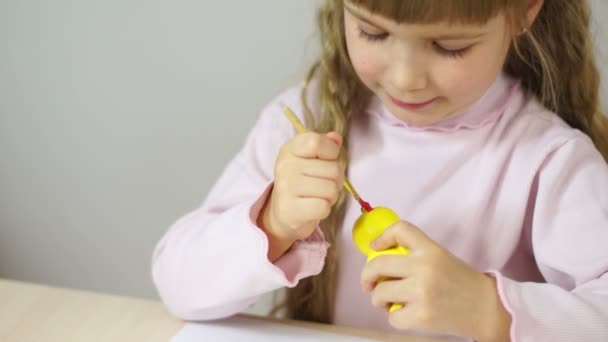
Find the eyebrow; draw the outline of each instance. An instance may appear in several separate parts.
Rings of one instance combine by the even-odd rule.
[[[467,40],[479,38],[486,35],[488,32],[482,32],[480,33],[474,33],[468,34],[464,33],[450,34],[442,34],[435,36],[429,36],[428,39],[444,41],[455,40]],[[347,11],[358,19],[368,24],[376,27],[385,31],[388,31],[379,25],[370,21],[370,20],[366,18],[350,5],[344,2],[344,6]]]

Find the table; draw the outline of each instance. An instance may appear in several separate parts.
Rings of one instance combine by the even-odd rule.
[[[159,301],[120,296],[79,290],[47,286],[4,279],[0,279],[0,342],[28,342],[39,341],[50,342],[85,341],[89,342],[100,341],[158,341],[166,342],[180,330],[185,323],[171,316]],[[308,328],[328,332],[365,337],[385,341],[438,341],[436,340],[370,331],[330,325],[274,318],[245,315],[251,318],[263,320],[270,320],[291,326]]]

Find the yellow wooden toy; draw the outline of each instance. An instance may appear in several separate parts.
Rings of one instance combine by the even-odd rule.
[[[354,242],[357,247],[363,254],[367,256],[367,262],[381,255],[407,255],[410,251],[403,246],[399,246],[380,251],[373,250],[370,246],[371,242],[378,237],[389,227],[400,220],[399,216],[391,209],[383,207],[377,207],[368,212],[364,210],[354,224],[353,233]],[[402,308],[403,304],[397,303],[393,303],[388,311],[391,312]]]

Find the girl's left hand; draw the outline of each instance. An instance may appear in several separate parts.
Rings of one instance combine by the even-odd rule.
[[[499,299],[494,278],[479,272],[456,257],[429,238],[425,233],[410,223],[400,221],[392,226],[373,242],[371,247],[378,251],[399,245],[409,248],[410,252],[407,256],[381,255],[370,261],[364,268],[361,275],[361,286],[365,292],[371,292],[372,303],[378,307],[387,309],[391,303],[403,303],[404,307],[391,313],[389,317],[390,324],[397,329],[411,329],[426,332],[443,333],[472,338],[478,341],[491,341],[508,340],[510,321],[510,317]]]

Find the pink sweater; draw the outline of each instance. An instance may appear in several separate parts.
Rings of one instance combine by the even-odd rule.
[[[526,97],[517,82],[501,75],[489,90],[466,112],[449,120],[423,127],[411,127],[395,118],[376,98],[353,122],[349,148],[350,158],[349,179],[366,200],[377,206],[387,206],[425,231],[433,239],[481,272],[488,272],[496,276],[500,297],[513,318],[511,341],[608,341],[608,167],[588,137],[566,125],[559,117],[543,108],[535,99]],[[163,301],[176,316],[186,320],[209,320],[233,315],[255,302],[259,295],[284,287],[293,287],[303,278],[320,273],[328,245],[318,232],[296,244],[273,264],[267,258],[268,240],[255,221],[272,185],[274,164],[280,146],[297,134],[281,113],[281,104],[287,104],[303,119],[298,87],[280,95],[265,108],[242,149],[229,164],[201,207],[177,221],[157,245],[153,258],[153,278]],[[341,248],[334,322],[340,325],[391,331],[386,313],[372,306],[368,295],[360,291],[359,278],[365,259],[352,243],[351,228],[360,211],[356,202],[349,200],[343,225],[338,228]],[[314,100],[311,108],[319,108]]]

